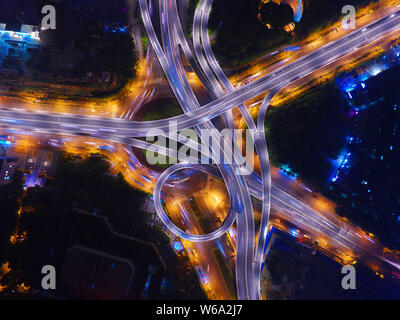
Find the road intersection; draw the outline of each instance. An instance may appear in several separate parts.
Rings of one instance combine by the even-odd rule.
[[[160,0],[159,9],[162,46],[159,40],[152,21],[147,0],[139,0],[142,18],[152,47],[177,99],[185,113],[172,118],[145,122],[67,114],[58,114],[47,112],[26,112],[22,105],[21,110],[11,109],[1,106],[0,111],[0,126],[7,128],[30,128],[38,133],[45,132],[55,134],[84,135],[108,140],[149,150],[153,145],[136,138],[146,137],[153,128],[167,133],[171,122],[176,122],[178,131],[189,128],[212,130],[216,128],[212,120],[221,116],[228,129],[234,129],[232,109],[238,107],[249,129],[254,130],[254,145],[260,161],[260,175],[254,172],[248,176],[237,174],[241,171],[242,155],[236,153],[232,164],[219,164],[215,167],[196,164],[179,163],[170,167],[161,174],[154,188],[155,207],[161,219],[172,232],[189,241],[209,241],[224,235],[235,221],[238,235],[236,266],[236,286],[239,299],[260,299],[260,275],[271,207],[304,230],[310,230],[327,236],[339,249],[350,250],[360,256],[384,263],[392,268],[400,269],[399,265],[386,259],[382,254],[382,248],[378,243],[374,244],[360,237],[355,228],[335,219],[330,219],[319,213],[272,182],[264,129],[264,119],[270,101],[277,92],[292,83],[346,56],[400,28],[400,11],[391,14],[361,29],[356,30],[339,39],[276,70],[274,72],[236,90],[220,67],[211,50],[207,27],[212,0],[202,0],[196,11],[193,26],[193,46],[187,41],[182,28],[177,8],[176,0]],[[207,235],[191,235],[175,226],[164,211],[162,204],[162,188],[169,176],[175,172],[189,168],[222,178],[226,184],[230,199],[230,211],[219,229]],[[179,48],[188,59],[197,75],[214,100],[201,107],[188,80]],[[244,103],[249,100],[266,93],[256,121],[254,121]],[[254,210],[251,195],[263,201],[260,227],[257,231],[254,220]],[[224,150],[214,150],[205,155],[211,159]],[[202,151],[198,144],[192,143],[191,148]],[[165,148],[157,151],[167,154],[169,150]],[[222,135],[215,138],[222,141]]]

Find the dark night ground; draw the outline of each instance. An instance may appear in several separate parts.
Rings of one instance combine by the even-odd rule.
[[[331,299],[335,300],[348,299],[400,299],[400,284],[396,284],[391,281],[382,280],[366,267],[360,264],[355,264],[356,276],[356,290],[344,290],[341,286],[341,281],[344,276],[341,272],[341,265],[324,255],[318,252],[314,256],[310,249],[296,243],[294,239],[288,235],[276,229],[274,232],[277,236],[264,268],[268,269],[274,288],[270,287],[267,291],[270,298],[275,299],[303,299],[308,300]],[[268,272],[263,268],[264,275]]]

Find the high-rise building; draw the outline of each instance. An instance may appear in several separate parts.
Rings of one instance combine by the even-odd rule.
[[[5,157],[1,157],[0,160],[0,186],[8,184],[12,182],[14,177],[15,171],[17,167],[18,159],[14,158]]]

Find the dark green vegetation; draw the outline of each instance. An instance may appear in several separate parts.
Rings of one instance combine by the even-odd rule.
[[[296,27],[296,34],[299,39],[303,38],[311,33],[327,27],[331,24],[340,20],[342,16],[342,8],[347,5],[353,5],[357,10],[372,3],[376,3],[380,0],[337,0],[333,1],[329,0],[303,0],[303,17]]]
[[[264,23],[269,24],[273,27],[283,27],[289,23],[293,21],[293,11],[289,5],[285,3],[278,4],[271,1],[261,7],[260,12],[260,18]]]
[[[205,234],[209,233],[213,231],[210,225],[210,222],[206,219],[204,218],[200,208],[195,198],[191,197],[189,200],[189,204],[195,216],[197,221],[201,228],[204,234]]]
[[[232,299],[236,299],[236,290],[235,279],[232,272],[226,262],[226,260],[219,249],[218,248],[214,248],[212,252],[213,256],[217,263],[218,264],[223,276],[225,284],[228,289],[230,295]]]
[[[196,8],[199,6],[200,2],[200,0],[189,0],[187,8],[186,30],[186,35],[190,38],[192,37],[192,33],[193,21],[195,13]]]
[[[41,41],[52,49],[45,46],[41,52],[31,53],[27,58],[25,62],[27,66],[35,71],[33,80],[47,80],[39,78],[38,73],[43,72],[53,75],[52,83],[56,80],[57,83],[67,85],[75,85],[84,88],[91,89],[95,97],[102,97],[117,93],[124,88],[127,83],[135,79],[137,70],[138,60],[134,42],[128,33],[104,33],[100,31],[94,34],[84,30],[76,30],[67,22],[65,26],[61,23],[59,28],[52,30],[45,30],[40,33]],[[103,72],[111,73],[109,79],[104,78]]]
[[[135,116],[134,119],[140,121],[147,121],[158,120],[173,117],[182,114],[182,110],[179,105],[176,99],[168,98],[161,98],[152,101],[144,105]],[[148,150],[138,149],[134,149],[136,154],[142,162],[146,163],[154,169],[161,169],[169,167],[172,164],[178,162],[173,158],[161,155],[160,155],[159,159],[164,163],[158,163],[154,165],[150,165],[146,159],[147,154]],[[167,147],[169,144],[169,139],[166,139]],[[157,138],[155,143],[157,142]]]
[[[219,62],[226,67],[235,67],[243,64],[258,56],[270,48],[274,48],[290,40],[290,36],[284,32],[277,30],[268,30],[257,18],[259,0],[220,0],[214,1],[210,17],[209,28],[218,31],[218,36],[213,46],[213,50]]]
[[[127,82],[134,79],[136,76],[138,58],[136,53],[135,45],[133,39],[129,35],[125,34],[117,34],[115,37],[115,57],[113,60],[115,64],[114,67],[119,83],[119,87],[123,86]],[[104,59],[106,56],[104,54]]]
[[[357,290],[343,290],[341,282],[344,275],[341,272],[342,266],[326,256],[301,245],[297,244],[295,240],[279,231],[275,230],[274,243],[262,272],[262,276],[266,279],[262,285],[268,299],[279,300],[293,299],[294,300],[305,299],[309,300],[318,299],[399,299],[399,285],[393,284],[390,280],[386,281],[379,278],[369,269],[360,263],[355,266],[357,271],[356,284]]]
[[[121,174],[114,176],[108,174],[109,164],[100,156],[94,155],[82,160],[76,158],[65,153],[58,161],[56,174],[51,184],[44,188],[37,187],[28,189],[24,202],[24,207],[31,206],[35,208],[36,213],[23,214],[23,219],[38,219],[41,215],[44,223],[61,217],[63,211],[68,211],[76,208],[85,210],[108,218],[112,226],[120,233],[147,238],[151,234],[142,226],[146,225],[146,215],[139,210],[139,204],[146,197],[144,193],[131,187],[125,180]]]
[[[305,95],[282,106],[270,108],[266,116],[266,132],[271,162],[277,166],[288,164],[294,172],[298,173],[305,182],[321,189],[326,183],[332,168],[330,161],[336,159],[345,145],[345,138],[350,126],[350,119],[346,114],[348,110],[347,103],[339,89],[333,84],[328,84],[323,87],[314,89]]]
[[[290,35],[283,31],[276,28],[272,30],[268,30],[257,18],[258,12],[259,0],[219,0],[213,2],[212,13],[211,11],[209,28],[218,31],[218,36],[212,48],[223,67],[235,67],[242,66],[254,59],[270,51],[274,50],[278,47],[304,38],[313,32],[326,27],[331,23],[340,19],[342,7],[346,5],[353,5],[357,7],[364,6],[378,0],[303,0],[303,16],[300,22],[296,24],[294,35]]]
[[[141,192],[134,189],[126,183],[122,176],[112,176],[108,174],[109,166],[107,162],[99,156],[93,155],[84,160],[64,154],[58,158],[57,172],[53,180],[48,180],[46,186],[29,188],[24,194],[20,188],[9,190],[10,198],[6,204],[10,210],[6,214],[13,218],[10,225],[13,230],[17,229],[19,233],[26,233],[25,241],[9,244],[1,258],[10,262],[11,272],[2,279],[2,284],[7,284],[6,296],[13,296],[16,285],[22,282],[35,288],[40,288],[41,268],[47,264],[61,266],[65,251],[69,247],[78,243],[89,245],[94,248],[101,243],[107,244],[106,238],[113,235],[106,226],[105,221],[95,216],[107,217],[113,229],[119,232],[146,240],[157,245],[168,244],[168,238],[162,235],[161,231],[148,227],[149,216],[139,210],[139,202],[146,196]],[[16,228],[17,209],[16,205],[16,197],[22,197],[22,212]],[[107,248],[113,250],[117,248]]]
[[[160,98],[147,103],[137,115],[135,119],[143,121],[147,121],[158,120],[175,116],[182,114],[182,111],[176,99],[168,98]]]
[[[133,39],[127,34],[112,34],[107,45],[97,51],[97,56],[90,61],[91,68],[95,70],[101,68],[112,71],[112,73],[115,77],[114,86],[112,86],[112,90],[95,92],[94,95],[98,97],[107,96],[117,92],[124,88],[125,85],[136,78],[138,63],[137,53]],[[84,70],[88,68],[82,64],[78,66]]]
[[[167,267],[165,275],[168,279],[168,289],[153,293],[159,297],[181,299],[191,297],[203,300],[204,296],[192,268],[183,278],[176,270],[181,270],[185,264],[177,259],[170,246],[168,236],[162,232],[160,227],[155,226],[150,213],[142,212],[139,208],[139,204],[146,197],[144,193],[131,187],[121,175],[113,176],[109,174],[109,162],[99,155],[92,155],[85,159],[78,158],[68,154],[63,154],[58,158],[56,175],[43,187],[30,188],[23,194],[17,183],[14,190],[0,189],[10,195],[9,199],[0,198],[0,207],[3,219],[3,202],[9,210],[10,223],[2,238],[7,246],[5,253],[1,252],[0,258],[10,262],[11,272],[1,280],[1,284],[9,287],[2,293],[2,297],[22,297],[16,290],[18,284],[25,283],[33,289],[40,288],[41,269],[45,264],[55,265],[58,277],[60,276],[66,250],[72,246],[80,245],[134,261],[136,269],[133,287],[144,287],[149,265],[157,265],[157,270],[163,272],[160,262],[164,261]],[[9,234],[17,228],[20,232],[26,231],[25,240],[12,245],[8,244]],[[17,197],[23,195],[21,218],[16,223]],[[58,278],[56,295],[64,295],[63,287]],[[44,298],[40,295],[36,297],[35,291],[24,297]]]

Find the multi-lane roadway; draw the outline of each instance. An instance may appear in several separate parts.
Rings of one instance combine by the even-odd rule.
[[[219,172],[209,166],[181,164],[175,165],[163,172],[156,184],[154,191],[156,208],[161,218],[172,231],[183,238],[193,241],[208,241],[224,234],[236,219],[238,229],[237,260],[236,270],[238,297],[242,299],[259,299],[259,276],[269,215],[270,206],[302,229],[322,234],[329,238],[336,247],[353,252],[358,256],[365,257],[384,263],[394,268],[400,268],[397,264],[384,258],[379,244],[364,238],[352,227],[337,219],[328,218],[319,212],[272,183],[263,128],[265,113],[272,95],[285,86],[318,70],[391,33],[400,28],[400,12],[396,12],[351,33],[289,64],[275,70],[274,72],[236,90],[232,86],[220,67],[212,53],[207,30],[208,17],[212,0],[203,0],[196,11],[193,29],[194,46],[190,45],[184,35],[175,0],[160,1],[159,9],[162,46],[157,37],[146,0],[140,0],[140,7],[143,20],[151,45],[184,112],[182,115],[167,119],[145,122],[67,114],[55,114],[47,112],[27,112],[23,110],[0,108],[0,126],[11,128],[31,128],[40,132],[93,136],[146,149],[150,147],[149,143],[134,138],[163,133],[167,135],[171,122],[175,122],[178,130],[193,127],[197,129],[216,129],[210,120],[222,115],[228,127],[233,128],[231,109],[238,106],[249,128],[255,130],[255,147],[260,159],[261,177],[254,173],[249,176],[236,175],[241,170],[239,155],[231,165],[218,165]],[[208,235],[191,235],[179,229],[171,222],[161,206],[161,190],[168,177],[176,171],[189,167],[222,177],[229,186],[228,190],[231,201],[230,212],[220,228]],[[179,48],[184,52],[199,78],[215,99],[202,107],[199,103],[187,78]],[[267,92],[269,93],[263,102],[256,124],[252,121],[244,102]],[[253,210],[250,194],[264,201],[260,230],[256,233],[255,228]],[[219,150],[211,150],[210,159]],[[257,234],[258,242],[254,244]],[[199,150],[199,146],[191,145]],[[167,149],[160,152],[168,153]]]

